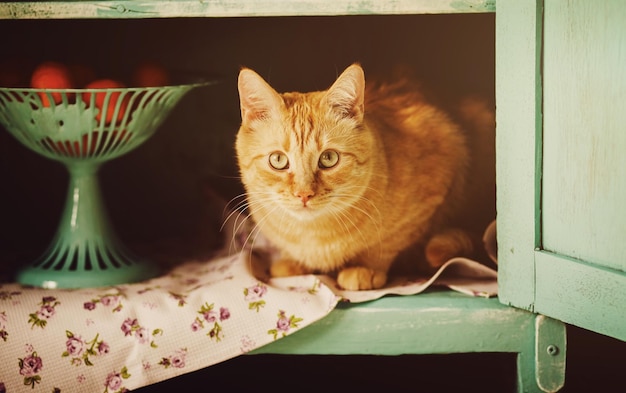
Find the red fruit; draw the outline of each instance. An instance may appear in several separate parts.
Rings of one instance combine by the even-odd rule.
[[[57,62],[48,61],[41,64],[35,69],[31,77],[31,85],[34,88],[49,89],[65,89],[72,88],[73,85],[69,70],[65,65]],[[62,94],[58,92],[54,92],[50,94],[55,104],[59,104],[62,100]],[[49,97],[47,93],[37,93],[41,96],[42,104],[47,107],[50,106]]]
[[[121,88],[126,87],[121,82],[109,79],[101,79],[90,83],[85,87],[88,89]],[[106,113],[105,121],[108,125],[113,119],[115,109],[121,96],[121,92],[112,92],[110,95]],[[104,91],[95,93],[95,105],[99,110],[98,114],[95,117],[97,121],[101,121],[104,104],[108,93]],[[127,109],[130,98],[130,95],[125,94],[121,102],[116,121],[121,121]],[[84,92],[82,95],[83,99],[87,106],[91,105],[91,92]]]
[[[166,69],[162,66],[153,62],[145,62],[138,65],[133,74],[133,84],[137,87],[150,87],[167,86],[170,82],[170,76]]]

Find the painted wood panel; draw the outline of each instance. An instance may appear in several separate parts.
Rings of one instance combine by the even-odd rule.
[[[616,271],[597,267],[581,261],[542,251],[537,253],[536,258],[537,281],[536,286],[537,297],[536,310],[543,314],[549,315],[592,331],[618,338],[626,341],[626,275]]]
[[[536,225],[539,212],[538,207],[539,188],[536,180],[540,169],[540,157],[537,149],[541,141],[541,76],[540,72],[541,56],[542,2],[537,0],[499,0],[496,21],[496,105],[497,109],[496,150],[496,165],[499,277],[499,295],[502,302],[533,311],[535,290],[534,251],[538,242],[538,229]]]
[[[619,152],[626,150],[626,118],[622,109],[626,87],[624,26],[626,3],[617,1],[598,2],[554,0],[499,0],[496,22],[497,186],[500,300],[504,303],[541,313],[581,327],[626,340],[626,311],[626,276],[623,271],[626,256],[623,203],[626,199],[626,160]]]
[[[586,0],[552,0],[546,2],[544,40],[544,94],[542,248],[563,255],[626,272],[626,147],[626,50],[626,3],[621,0],[590,2]]]
[[[180,0],[168,1],[161,0],[123,1],[69,1],[47,2],[0,2],[0,19],[103,18],[147,18],[180,17],[228,17],[251,16],[322,15],[401,14],[495,12],[495,0],[407,0],[385,1],[335,0],[293,0],[289,1],[279,0],[231,0],[197,1]]]
[[[583,0],[551,0],[544,3],[543,98],[541,232],[540,251],[535,252],[535,311],[590,330],[626,340],[626,245],[623,240],[626,236],[626,157],[622,154],[626,149],[626,113],[623,109],[626,93],[626,27],[626,3],[618,0],[591,3]]]

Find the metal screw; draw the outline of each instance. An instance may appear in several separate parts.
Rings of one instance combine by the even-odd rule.
[[[559,351],[559,349],[557,346],[553,345],[549,345],[547,348],[547,352],[550,356],[554,356],[558,355]]]

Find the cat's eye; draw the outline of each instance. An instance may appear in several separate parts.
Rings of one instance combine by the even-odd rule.
[[[318,166],[322,169],[328,169],[334,167],[339,161],[339,153],[333,150],[325,150],[320,156]]]
[[[288,169],[289,167],[289,161],[285,153],[279,152],[274,152],[269,155],[269,163],[271,167],[277,170],[281,170]]]

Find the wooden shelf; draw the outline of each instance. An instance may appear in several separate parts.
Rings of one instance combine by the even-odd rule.
[[[108,19],[198,17],[246,17],[265,16],[360,15],[427,14],[450,13],[474,13],[495,12],[495,0],[409,0],[364,2],[356,0],[297,0],[293,1],[275,0],[250,1],[242,0],[192,0],[157,0],[133,1],[124,0],[120,1],[76,1],[32,2],[0,2],[0,19]]]
[[[500,352],[517,353],[518,392],[558,391],[564,385],[566,349],[565,326],[558,321],[536,314],[503,305],[495,298],[488,299],[471,297],[450,291],[433,291],[414,296],[386,297],[371,302],[356,304],[341,304],[327,316],[304,329],[282,339],[257,349],[251,354],[326,355],[379,355],[434,354],[484,352]]]
[[[254,354],[265,353],[300,355],[308,354],[331,354],[335,355],[358,354],[388,355],[487,352],[521,352],[532,349],[535,336],[535,314],[503,305],[495,298],[472,297],[452,291],[433,291],[414,296],[387,296],[374,301],[354,304],[341,303],[329,315],[304,329],[271,344],[255,350]]]

